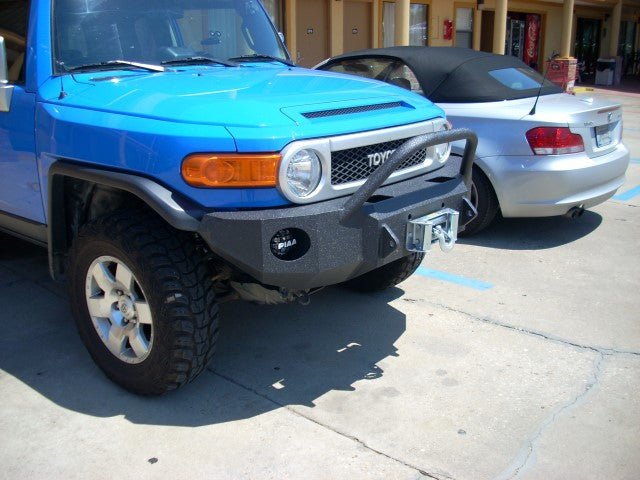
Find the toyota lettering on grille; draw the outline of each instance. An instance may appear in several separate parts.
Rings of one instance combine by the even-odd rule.
[[[367,155],[368,161],[369,163],[369,167],[375,167],[380,165],[384,163],[395,151],[395,149],[391,149],[383,152],[378,152],[371,154]]]

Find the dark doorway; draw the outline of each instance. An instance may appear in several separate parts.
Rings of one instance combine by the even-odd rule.
[[[597,60],[599,56],[601,32],[601,20],[584,18],[577,18],[577,25],[575,49],[575,56],[578,61],[578,67],[580,70],[580,78],[582,82],[592,82],[595,78]]]
[[[481,33],[481,51],[491,53],[493,50],[493,41],[494,23],[495,15],[493,11],[483,10],[482,15],[481,26],[482,24]]]

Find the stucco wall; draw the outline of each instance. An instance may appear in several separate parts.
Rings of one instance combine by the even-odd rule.
[[[513,12],[534,13],[542,16],[541,60],[545,60],[555,52],[559,52],[561,47],[562,25],[562,4],[552,4],[540,2],[521,1],[508,1],[508,11]],[[421,0],[429,5],[429,46],[453,46],[454,40],[444,40],[443,35],[444,20],[450,20],[455,23],[455,7],[475,7],[476,2],[468,0]],[[332,0],[317,0],[329,2],[330,23],[329,34],[330,53],[334,56],[343,52],[343,2]],[[610,9],[585,7],[577,5],[573,20],[573,31],[575,35],[577,17],[600,18],[603,22],[600,55],[607,55],[611,28]],[[285,3],[287,39],[290,50],[294,53],[296,44],[295,31],[296,0],[281,0]],[[359,0],[373,2],[373,14],[372,45],[381,46],[382,0]],[[636,20],[640,11],[625,9],[622,16],[623,20]],[[496,0],[486,0],[480,9],[492,12],[495,8]],[[490,25],[481,25],[483,36],[488,35],[492,37],[493,33],[484,30],[492,29]],[[639,25],[637,41],[640,47],[640,27]],[[571,53],[574,54],[574,42],[571,42]]]
[[[444,40],[443,35],[444,21],[449,20],[454,21],[454,5],[452,1],[448,0],[431,0],[429,8],[429,33],[430,37],[429,42],[429,46],[453,46],[453,40]]]

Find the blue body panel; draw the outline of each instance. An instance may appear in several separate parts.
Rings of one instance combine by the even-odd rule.
[[[181,178],[180,165],[185,156],[197,152],[277,152],[294,140],[324,137],[377,129],[417,122],[444,116],[443,111],[424,98],[393,86],[356,77],[290,67],[276,63],[247,63],[239,67],[208,66],[176,67],[160,73],[142,71],[116,70],[57,76],[52,75],[50,0],[33,0],[27,55],[27,90],[35,92],[35,148],[43,198],[47,198],[47,178],[49,166],[59,158],[150,177],[206,208],[223,209],[274,207],[289,204],[276,189],[199,189],[188,186]],[[307,120],[303,113],[387,102],[401,102],[401,106],[391,109]],[[33,211],[28,214],[33,220],[42,218]]]
[[[44,211],[35,153],[34,130],[34,117],[35,95],[31,93],[27,93],[22,86],[14,86],[13,91],[10,112],[0,112],[0,210],[18,216],[26,218],[39,223],[44,223]]]

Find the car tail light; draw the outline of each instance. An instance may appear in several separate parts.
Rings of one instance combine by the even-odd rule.
[[[538,127],[530,130],[526,133],[526,137],[529,144],[533,151],[537,155],[557,155],[581,152],[584,151],[584,144],[581,136],[577,134],[572,133],[568,127]]]
[[[281,158],[280,154],[194,154],[184,158],[181,171],[183,179],[191,186],[202,187],[236,188],[241,187],[275,187],[278,167]]]

